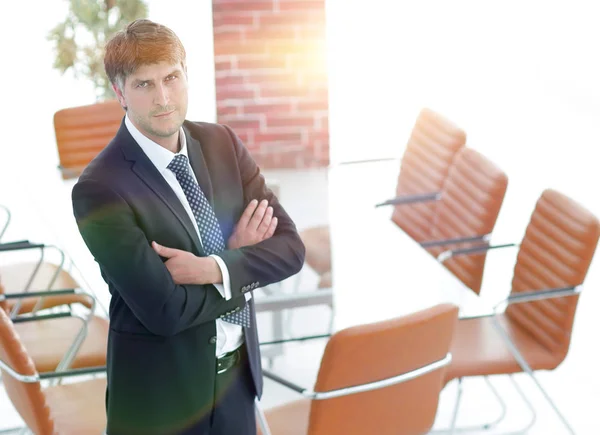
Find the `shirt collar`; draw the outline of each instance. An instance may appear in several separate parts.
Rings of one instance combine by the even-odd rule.
[[[186,137],[182,127],[180,128],[179,137],[181,147],[179,153],[174,153],[158,144],[145,136],[134,126],[126,113],[125,120],[125,124],[128,130],[134,139],[157,169],[162,173],[166,170],[168,166],[173,159],[175,155],[180,154],[184,155],[188,158],[187,150]]]

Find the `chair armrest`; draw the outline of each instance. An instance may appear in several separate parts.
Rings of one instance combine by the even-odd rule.
[[[81,293],[86,293],[79,290],[79,292],[75,289],[58,289],[56,290],[48,290],[29,292],[5,293],[0,294],[0,302],[5,300],[16,299],[20,299],[36,297],[40,297],[56,295],[63,295]],[[90,294],[89,296],[93,298]]]
[[[60,263],[58,264],[55,272],[47,284],[47,288],[51,288],[54,284],[64,266],[65,260],[65,252],[57,246],[53,245],[39,244],[33,244],[26,240],[0,245],[0,252],[5,251],[9,251],[40,248],[40,257],[25,287],[25,292],[27,292],[34,281],[37,274],[38,273],[43,262],[45,249],[50,248],[55,249],[60,254]],[[10,316],[14,318],[19,313],[21,306],[20,300],[13,308],[11,311]],[[35,312],[40,305],[41,307],[41,300],[35,306],[33,310]]]
[[[558,297],[571,296],[579,294],[582,290],[581,285],[562,288],[546,289],[519,293],[511,295],[509,297],[495,305],[494,310],[496,315],[492,316],[492,321],[495,328],[501,336],[513,356],[523,371],[531,375],[533,374],[533,370],[522,353],[518,348],[516,344],[502,325],[498,319],[497,314],[497,310],[500,305],[505,304],[522,303],[536,300],[540,300]]]
[[[485,252],[491,250],[496,250],[505,248],[510,247],[519,247],[521,244],[513,243],[507,243],[509,244],[491,245],[483,245],[477,246],[470,248],[466,248],[451,250],[444,251],[437,256],[437,260],[442,263],[451,258],[458,255],[470,255]]]
[[[421,247],[426,248],[450,245],[462,243],[477,242],[486,242],[490,239],[490,234],[485,234],[487,235],[483,235],[464,237],[435,240],[422,242],[420,243]]]
[[[10,293],[9,294],[5,293],[0,293],[0,302],[5,300],[16,299],[22,299],[36,297],[41,297],[63,295],[76,294],[80,294],[89,297],[91,301],[91,305],[89,310],[92,314],[94,313],[97,301],[94,295],[88,292],[84,291],[80,289],[58,289],[56,290],[50,290],[30,292]]]
[[[36,249],[42,249],[47,246],[43,244],[34,244],[26,240],[22,240],[24,241],[19,241],[0,244],[0,252],[13,251],[21,250]]]
[[[69,366],[77,354],[87,335],[87,328],[94,315],[96,303],[96,298],[90,293],[76,289],[63,289],[61,290],[56,290],[18,293],[10,294],[0,294],[0,301],[11,299],[20,299],[34,297],[39,297],[72,294],[82,294],[89,297],[92,301],[89,313],[85,316],[73,313],[62,313],[43,315],[37,315],[17,317],[18,321],[17,323],[22,322],[44,320],[69,316],[78,318],[82,321],[82,325],[75,337],[71,345],[67,350],[63,358],[58,365],[56,370],[62,370]]]
[[[332,334],[325,334],[321,335],[307,336],[291,338],[286,339],[282,339],[259,343],[260,346],[267,345],[271,345],[300,341],[306,341],[315,339],[330,338]]]
[[[59,371],[37,373],[30,375],[26,375],[19,373],[6,363],[0,359],[0,368],[12,377],[17,380],[24,383],[36,383],[42,380],[51,379],[57,379],[78,376],[102,373],[106,373],[106,366],[93,367],[89,368],[82,368]]]
[[[57,164],[57,169],[61,172],[61,176],[66,179],[70,179],[77,178],[81,173],[85,167],[86,166],[79,166],[74,169],[72,168],[68,168],[64,166],[59,164],[58,166]]]
[[[583,288],[581,285],[557,288],[536,290],[532,291],[515,293],[505,299],[498,302],[494,307],[494,311],[497,312],[498,307],[505,304],[511,305],[512,304],[528,302],[555,298],[560,297],[564,297],[577,295],[581,293]]]
[[[57,313],[44,314],[36,315],[27,315],[21,316],[11,319],[13,323],[17,324],[18,323],[22,323],[36,321],[48,320],[60,318],[71,317],[73,313],[69,312],[61,312]]]
[[[312,400],[322,400],[345,396],[373,390],[409,381],[439,369],[449,364],[452,359],[451,354],[448,353],[444,358],[422,367],[402,374],[381,380],[364,384],[323,392],[316,392],[302,387],[279,376],[267,370],[263,370],[263,375],[268,378],[295,391]]]
[[[409,195],[402,195],[385,201],[381,203],[375,205],[375,207],[378,207],[390,205],[402,205],[418,203],[423,202],[436,201],[441,198],[441,192],[434,192],[430,193]]]
[[[259,298],[255,298],[255,306],[256,312],[261,312],[276,311],[300,307],[318,305],[328,305],[332,304],[332,289],[322,289],[318,291],[308,292],[299,292],[291,294],[283,294],[271,295]]]
[[[10,242],[0,243],[0,247],[8,247],[16,245],[26,244],[30,244],[31,242],[28,240],[17,240],[19,241],[14,241]]]

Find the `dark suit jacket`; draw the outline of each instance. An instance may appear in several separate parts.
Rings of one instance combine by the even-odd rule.
[[[229,237],[250,199],[268,199],[278,220],[278,227],[273,237],[256,245],[220,253],[230,273],[232,300],[225,301],[213,285],[176,285],[161,258],[152,249],[151,242],[205,256],[199,239],[185,210],[165,180],[132,137],[123,122],[115,138],[88,166],[73,189],[72,196],[75,217],[82,237],[98,263],[111,293],[107,370],[108,385],[106,399],[109,434],[167,434],[192,424],[210,411],[214,393],[216,328],[214,320],[246,304],[244,292],[282,280],[298,272],[304,262],[304,247],[290,218],[267,187],[257,166],[244,146],[230,128],[223,125],[185,122],[183,127],[186,135],[190,162],[202,189],[213,207],[225,240]],[[262,394],[262,376],[256,327],[244,331],[256,393]],[[252,299],[250,306],[255,325],[256,319]]]

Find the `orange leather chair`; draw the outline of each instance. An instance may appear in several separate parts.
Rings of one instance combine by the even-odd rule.
[[[485,156],[471,148],[465,147],[458,152],[442,188],[441,198],[436,203],[435,216],[431,226],[430,238],[435,242],[423,243],[433,255],[437,256],[447,249],[448,245],[458,248],[464,248],[469,246],[487,244],[487,238],[493,231],[507,190],[508,178],[506,174]],[[486,256],[485,252],[477,256],[459,256],[448,259],[442,263],[475,293],[480,294]],[[454,243],[459,240],[467,240],[462,243]]]
[[[431,227],[434,217],[434,207],[455,155],[466,143],[466,133],[439,114],[425,107],[419,114],[408,141],[401,163],[396,192],[397,196],[396,201],[402,200],[403,205],[396,206],[391,219],[413,238],[419,242],[431,239]],[[305,262],[320,275],[331,270],[331,251],[328,226],[305,229],[300,234],[306,248]]]
[[[65,255],[58,247],[41,244],[33,244],[27,241],[20,241],[16,242],[0,244],[0,253],[4,253],[25,250],[40,250],[39,262],[24,262],[1,265],[0,272],[4,291],[8,294],[35,291],[61,289],[79,288],[80,286],[74,278],[63,268],[65,261]],[[91,309],[91,300],[78,292],[74,294],[51,295],[41,298],[23,298],[9,299],[0,303],[0,307],[8,312],[13,317],[19,314],[28,313],[60,305],[79,303]],[[61,257],[59,264],[44,261],[44,253],[47,248],[51,248],[57,251]]]
[[[40,380],[58,380],[78,375],[104,373],[105,367],[77,370],[68,370],[60,372],[41,373],[36,368],[11,320],[4,311],[0,309],[0,367],[3,379],[9,398],[29,429],[37,435],[69,435],[102,434],[106,426],[105,403],[106,382],[104,378],[64,385],[42,388]]]
[[[345,329],[334,334],[328,342],[323,356],[314,391],[309,391],[265,370],[265,376],[299,392],[307,398],[268,410],[264,421],[259,417],[259,434],[312,435],[348,434],[411,435],[427,433],[433,425],[437,410],[439,397],[445,375],[444,366],[452,359],[448,352],[458,315],[458,308],[447,303],[404,317]]]
[[[54,125],[60,164],[59,168],[62,173],[63,179],[77,178],[87,165],[112,139],[118,130],[125,113],[116,99],[91,105],[62,109],[54,114]]]
[[[548,189],[539,198],[520,246],[513,276],[511,293],[507,300],[501,302],[498,307],[507,306],[505,311],[492,316],[461,320],[458,324],[451,348],[453,360],[446,373],[446,381],[476,376],[509,375],[526,372],[536,384],[567,428],[573,433],[567,421],[533,374],[539,370],[553,370],[560,365],[567,355],[570,345],[574,320],[580,292],[595,251],[600,234],[600,223],[594,215],[564,194]],[[491,248],[484,247],[451,251],[450,256],[474,254]],[[460,387],[456,407],[457,412],[461,391]]]
[[[91,308],[85,315],[74,310],[24,316],[13,318],[14,328],[18,333],[37,370],[41,372],[52,371],[67,368],[81,368],[105,365],[109,324],[107,319],[94,315],[95,301],[92,295],[72,289],[24,293],[18,294],[5,294],[0,281],[0,307],[4,308],[7,301],[32,298],[36,299],[50,295],[57,299],[62,297],[73,299],[73,295],[80,299],[88,299],[87,303]]]
[[[508,178],[506,174],[485,156],[471,148],[464,147],[457,152],[441,190],[439,198],[436,202],[435,216],[431,224],[430,235],[431,241],[420,243],[436,257],[450,246],[461,248],[468,246],[487,246],[489,236],[492,232],[496,222],[507,190]],[[486,256],[484,252],[477,256],[460,256],[444,259],[443,264],[466,285],[476,293],[480,293],[483,276]],[[332,274],[330,270],[321,273],[318,287],[323,289],[332,288]],[[329,257],[329,251],[322,251],[326,252]],[[332,315],[330,328],[333,320]]]

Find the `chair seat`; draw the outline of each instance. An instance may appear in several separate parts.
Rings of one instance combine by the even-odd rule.
[[[31,275],[35,269],[37,263],[32,262],[30,263],[21,263],[2,266],[1,273],[1,280],[7,294],[18,293],[23,291]],[[37,273],[29,291],[39,291],[48,290],[48,285],[58,268],[58,266],[51,263],[43,263]],[[91,307],[91,299],[83,295],[75,294],[77,295],[66,295],[47,297],[44,298],[43,303],[40,309],[53,307],[66,304],[79,303],[89,308]],[[51,289],[65,289],[78,288],[79,285],[66,270],[61,270]],[[32,311],[39,298],[27,298],[22,300],[21,308],[18,313],[27,313]],[[6,302],[8,313],[18,301],[16,300],[10,300]]]
[[[310,409],[311,405],[311,401],[307,399],[302,399],[279,406],[270,409],[264,412],[270,429],[273,435],[306,435],[308,431]],[[258,435],[262,435],[262,431],[258,427]]]
[[[321,275],[331,270],[331,256],[330,235],[328,226],[321,226],[317,227],[312,227],[300,232],[301,239],[305,246],[306,251],[305,256],[305,262],[320,275]]]
[[[459,320],[451,347],[452,361],[446,371],[446,382],[457,378],[471,376],[479,376],[518,373],[523,371],[513,356],[505,342],[493,323],[492,317],[484,317],[480,318]],[[533,337],[513,323],[503,315],[499,315],[498,320],[533,370],[551,370],[557,367],[564,358],[564,355],[554,353],[539,344]]]
[[[22,292],[38,262],[25,262],[15,264],[3,265],[1,271],[2,281],[7,293]],[[48,289],[48,285],[53,275],[57,272],[58,266],[52,263],[44,262],[36,274],[30,290],[35,291]],[[56,289],[75,288],[79,285],[66,270],[61,270],[52,288]]]
[[[78,318],[68,317],[64,318],[19,323],[15,324],[15,328],[34,363],[38,372],[54,371],[70,346],[82,325],[82,321]],[[106,357],[108,334],[108,320],[95,316],[89,323],[86,338],[70,368],[101,366],[106,365]]]
[[[106,425],[105,397],[106,389],[106,378],[100,378],[93,380],[61,385],[45,389],[44,393],[50,414],[50,418],[54,421],[54,433],[58,435],[98,435],[104,433]]]

